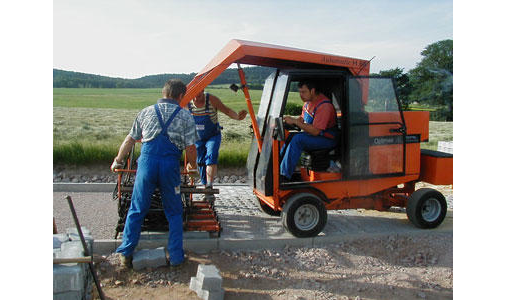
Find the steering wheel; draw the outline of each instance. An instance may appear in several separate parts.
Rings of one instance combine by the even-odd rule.
[[[301,131],[301,128],[293,124],[289,124],[285,122],[283,122],[284,129],[289,130],[289,131],[292,130]]]

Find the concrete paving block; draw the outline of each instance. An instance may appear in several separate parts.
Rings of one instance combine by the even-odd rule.
[[[220,291],[222,284],[222,278],[220,274],[218,269],[213,265],[207,265],[199,264],[197,272],[196,279],[198,287],[202,289],[215,292],[216,291]]]
[[[213,250],[217,250],[219,249],[218,244],[219,246],[219,239],[212,239],[209,238],[205,239],[193,239],[183,240],[183,248],[186,250],[192,250],[193,252],[200,253],[208,253]]]
[[[76,227],[71,227],[73,228],[68,228],[67,227],[66,232],[68,235],[72,234],[76,234],[78,237],[79,239],[79,234]],[[91,234],[90,230],[85,227],[86,226],[81,226],[81,230],[84,236],[89,235],[87,236],[91,236]]]
[[[61,257],[61,249],[59,248],[55,249],[53,249],[53,258],[57,258]]]
[[[61,248],[60,257],[58,258],[70,258],[83,257],[84,255],[84,251],[82,245],[80,241],[70,241],[62,243],[60,250]]]
[[[163,247],[155,249],[145,249],[138,251],[133,254],[133,262],[132,262],[134,270],[140,270],[148,267],[155,268],[167,265],[166,255]]]
[[[81,291],[70,291],[68,292],[64,292],[56,294],[53,294],[53,300],[82,300],[83,298],[83,292]]]
[[[53,293],[55,294],[63,292],[76,291],[83,291],[85,282],[85,274],[84,269],[78,264],[69,265],[69,264],[62,265],[58,264],[53,266]]]
[[[202,299],[207,300],[223,300],[224,298],[225,291],[222,289],[218,290],[220,291],[208,291],[204,290],[203,297]]]
[[[53,249],[60,248],[62,243],[63,243],[70,240],[67,234],[60,233],[62,234],[53,234]]]

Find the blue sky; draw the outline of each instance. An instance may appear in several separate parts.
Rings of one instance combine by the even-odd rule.
[[[80,1],[54,0],[53,5],[53,68],[125,78],[136,78],[147,75],[166,73],[183,73],[198,72],[230,40],[235,38],[287,46],[365,59],[375,57],[371,65],[371,72],[399,67],[409,70],[421,59],[420,53],[428,44],[445,39],[453,39],[453,1],[219,1],[140,1],[128,0],[98,1],[94,0]]]

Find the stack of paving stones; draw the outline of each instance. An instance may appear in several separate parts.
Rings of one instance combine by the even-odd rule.
[[[93,278],[88,263],[67,263],[65,264],[53,264],[53,299],[60,300],[88,300],[92,299],[92,290]],[[76,228],[66,229],[66,233],[53,234],[53,258],[77,258],[84,257],[84,250]],[[93,238],[86,227],[81,227],[87,246],[91,257],[93,254]]]
[[[190,289],[196,292],[198,296],[202,299],[207,300],[224,300],[224,291],[222,288],[222,278],[219,273],[219,270],[213,265],[209,265],[199,264],[197,271],[196,277],[191,277],[190,285]]]

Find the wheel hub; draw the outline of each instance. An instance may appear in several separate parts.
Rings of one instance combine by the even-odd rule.
[[[437,199],[433,198],[429,198],[423,203],[421,211],[423,219],[427,222],[432,222],[436,220],[439,216],[441,213],[441,205],[439,201]]]
[[[310,230],[315,227],[318,223],[319,219],[319,214],[317,209],[315,206],[308,204],[304,204],[297,209],[295,213],[295,217],[294,219],[296,227],[301,230],[305,231]]]

